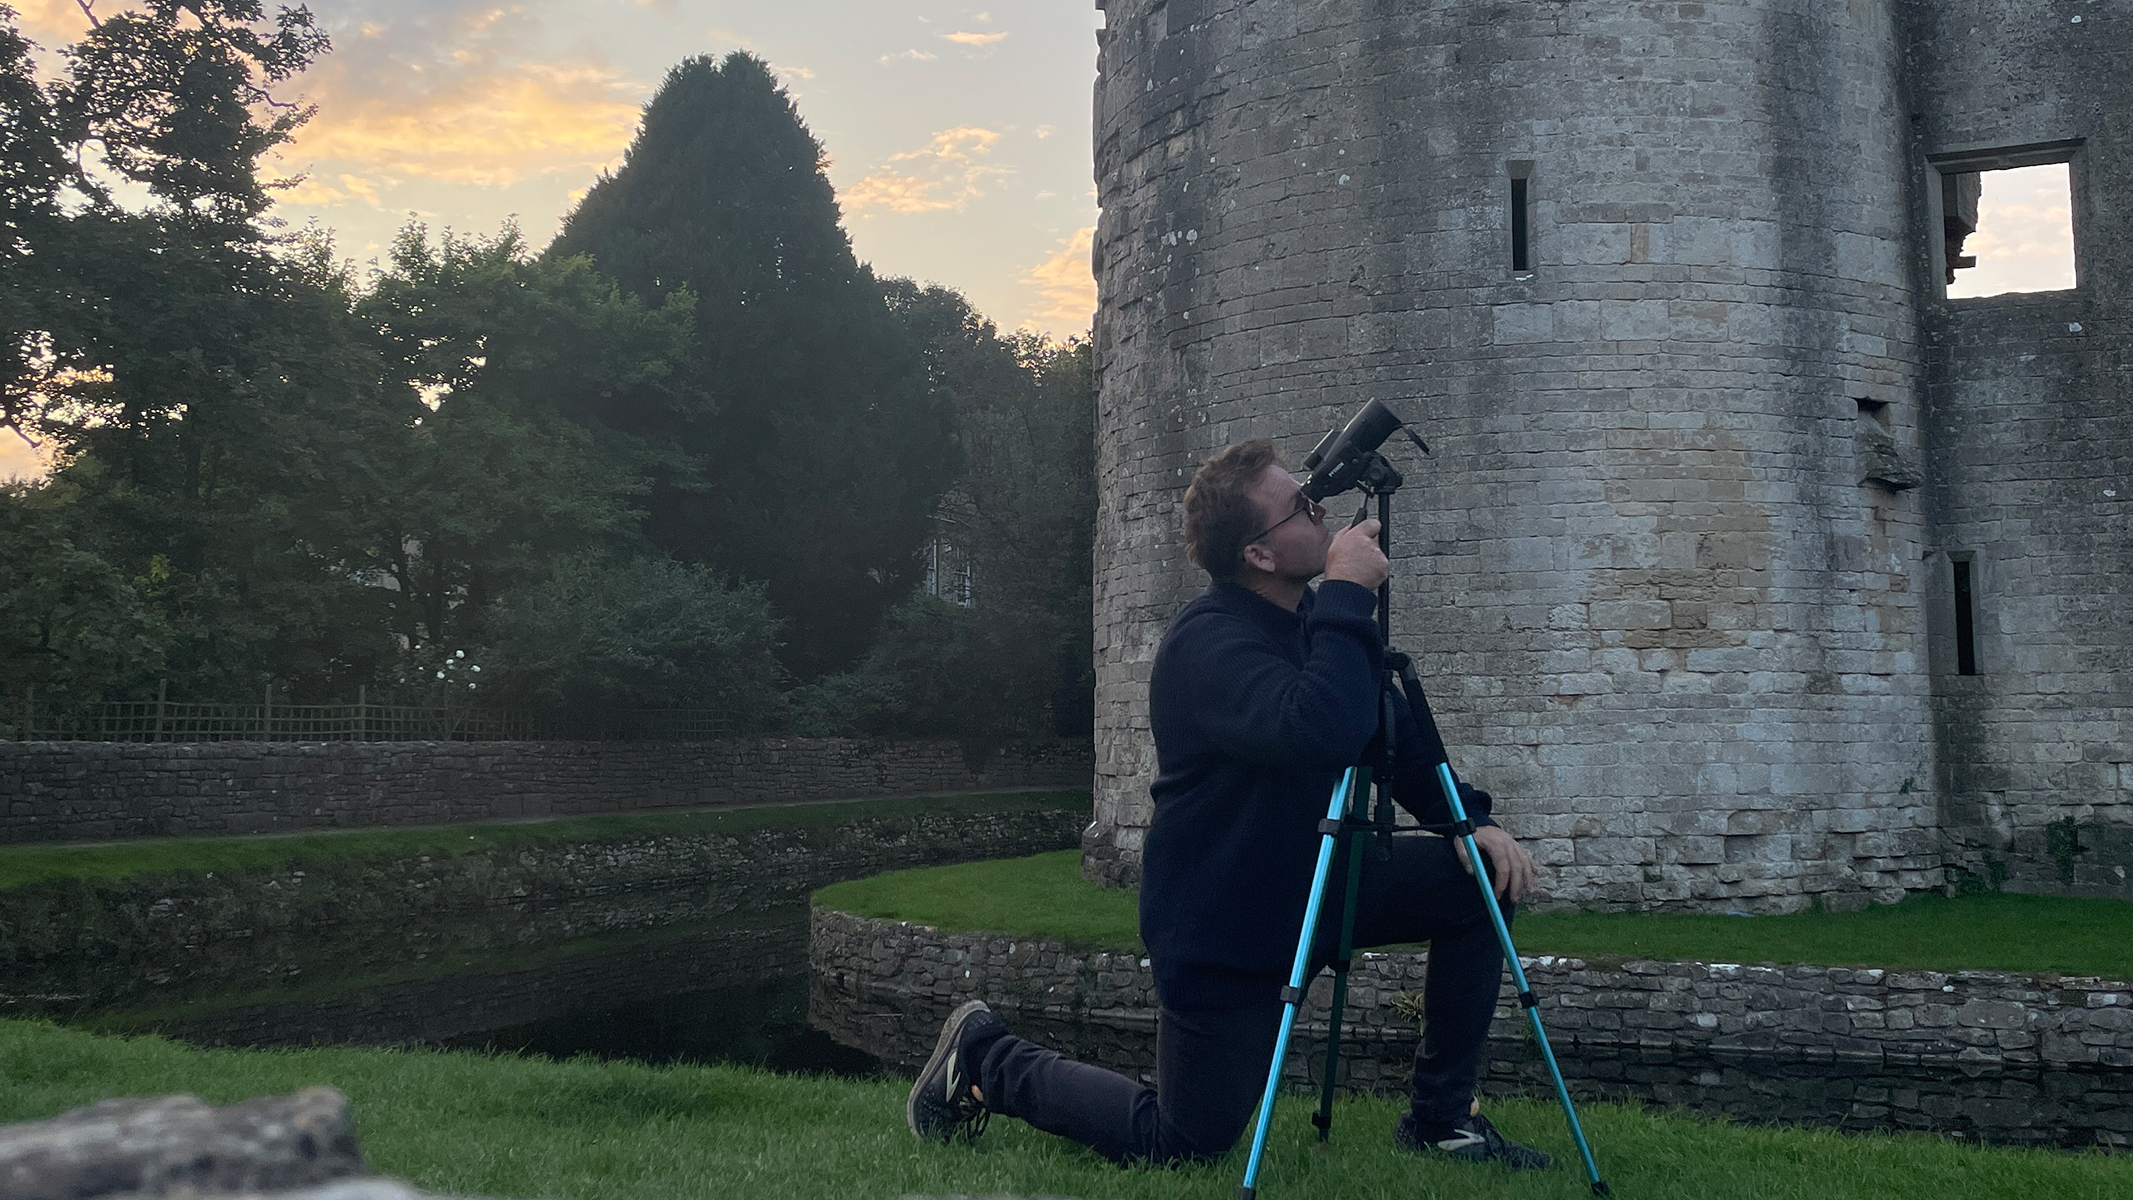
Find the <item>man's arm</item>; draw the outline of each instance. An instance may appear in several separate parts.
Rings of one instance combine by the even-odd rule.
[[[1343,580],[1323,583],[1306,626],[1309,648],[1299,669],[1250,621],[1218,615],[1205,616],[1171,649],[1190,692],[1189,709],[1193,723],[1221,752],[1251,764],[1275,767],[1338,768],[1356,764],[1375,727],[1380,654],[1374,615],[1375,598],[1366,588]]]

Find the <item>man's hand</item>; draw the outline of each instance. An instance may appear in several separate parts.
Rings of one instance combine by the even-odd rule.
[[[1488,857],[1491,881],[1499,898],[1515,903],[1531,888],[1537,874],[1537,866],[1531,855],[1499,826],[1479,826],[1474,833],[1475,842]],[[1454,846],[1469,874],[1473,873],[1462,839],[1454,839]]]
[[[1389,577],[1389,563],[1376,541],[1381,524],[1373,517],[1337,533],[1327,550],[1324,579],[1354,582],[1374,591]]]

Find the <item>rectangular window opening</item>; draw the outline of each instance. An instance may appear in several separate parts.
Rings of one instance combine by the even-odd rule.
[[[1528,217],[1528,179],[1513,179],[1510,183],[1510,212],[1512,269],[1517,272],[1526,272],[1531,270]]]
[[[2036,153],[2011,152],[1999,157],[1977,156],[1937,165],[1940,172],[1944,278],[1948,298],[1967,298],[2073,289],[2076,285],[2071,166],[2065,149],[2049,148],[2038,153],[2059,153],[2059,161],[2035,162]]]
[[[1532,160],[1511,160],[1506,163],[1510,186],[1508,210],[1510,239],[1511,265],[1514,274],[1524,275],[1532,273],[1534,259],[1531,228],[1532,202],[1531,182],[1534,164]]]
[[[1975,592],[1973,578],[1974,561],[1968,557],[1952,558],[1956,652],[1958,674],[1968,676],[1978,675],[1975,632]]]

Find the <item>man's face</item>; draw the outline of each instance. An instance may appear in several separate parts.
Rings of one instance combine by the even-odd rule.
[[[1261,511],[1266,532],[1245,547],[1245,561],[1255,568],[1285,578],[1307,580],[1324,573],[1327,550],[1336,532],[1324,522],[1324,509],[1303,499],[1298,483],[1280,467],[1270,464],[1262,473],[1251,492]]]

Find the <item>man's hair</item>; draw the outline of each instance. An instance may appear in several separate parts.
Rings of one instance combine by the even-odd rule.
[[[1250,492],[1267,467],[1282,462],[1271,440],[1261,438],[1230,446],[1213,456],[1199,468],[1185,492],[1186,548],[1189,559],[1218,581],[1230,581],[1239,577],[1244,546],[1261,531],[1267,518]]]

